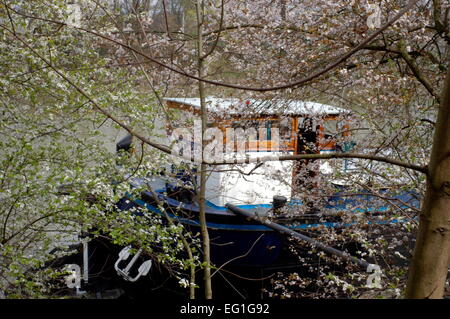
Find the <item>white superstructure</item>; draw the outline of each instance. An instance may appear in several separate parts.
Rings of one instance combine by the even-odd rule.
[[[293,161],[270,161],[263,164],[254,163],[233,165],[210,166],[206,187],[206,199],[218,206],[223,206],[227,203],[236,204],[271,204],[274,195],[281,195],[290,198],[292,193]],[[298,119],[304,117],[333,117],[350,113],[347,110],[332,106],[313,102],[293,101],[286,100],[268,101],[229,99],[206,97],[206,103],[208,114],[214,119],[220,118],[219,123],[223,118],[225,123],[238,123],[243,119],[260,119],[288,118],[292,123],[290,129],[293,133],[291,137],[293,146],[296,139],[295,135],[298,124]],[[200,120],[200,98],[166,98],[167,105],[172,109],[180,110],[179,119],[187,121]],[[280,154],[286,155],[295,153],[295,149],[289,147],[281,152],[276,152],[267,149],[263,151],[246,150],[245,154],[251,158]],[[321,173],[331,173],[330,166],[326,161],[322,161],[320,167]],[[223,123],[217,125],[224,127]]]

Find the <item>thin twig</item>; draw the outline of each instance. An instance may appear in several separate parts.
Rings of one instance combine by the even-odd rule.
[[[36,19],[60,25],[65,25],[78,30],[91,34],[108,41],[114,43],[134,52],[171,71],[198,81],[214,85],[242,90],[262,92],[274,91],[302,86],[323,75],[332,70],[352,56],[357,52],[364,49],[364,47],[370,43],[379,35],[397,21],[402,16],[412,8],[419,0],[411,0],[408,5],[401,10],[390,20],[369,36],[359,44],[351,49],[346,53],[342,55],[336,60],[324,68],[299,80],[290,83],[269,87],[255,87],[245,86],[206,79],[200,76],[196,76],[170,66],[155,58],[141,52],[124,43],[113,39],[97,32],[80,27],[70,26],[67,23],[39,17],[25,14],[18,11],[13,8],[9,7],[9,9],[17,14],[27,18]]]

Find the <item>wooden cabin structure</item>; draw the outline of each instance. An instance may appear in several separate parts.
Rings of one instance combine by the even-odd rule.
[[[338,107],[312,102],[285,100],[269,101],[226,99],[207,97],[206,102],[208,113],[208,126],[219,128],[223,133],[224,145],[232,145],[235,153],[238,149],[238,143],[234,138],[230,141],[226,133],[228,128],[248,130],[253,127],[256,134],[256,138],[245,140],[245,151],[247,156],[262,156],[276,153],[285,154],[298,154],[303,153],[305,148],[299,144],[304,143],[301,132],[305,127],[305,123],[310,123],[314,138],[312,151],[318,153],[340,151],[338,141],[349,139],[349,111]],[[239,172],[249,172],[256,164],[241,164],[238,171],[232,171],[232,165],[224,165],[215,168],[208,179],[207,192],[208,200],[219,206],[223,206],[227,203],[246,204],[261,204],[270,203],[274,195],[281,195],[290,198],[292,191],[291,186],[295,170],[292,162],[267,162],[259,168],[251,176],[245,176]],[[165,98],[167,108],[178,114],[176,126],[182,127],[196,119],[200,120],[200,98]],[[278,128],[278,142],[275,146],[273,139],[274,128]],[[326,164],[321,166],[321,170],[326,169]]]

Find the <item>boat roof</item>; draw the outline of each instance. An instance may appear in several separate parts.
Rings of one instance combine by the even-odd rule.
[[[264,100],[242,99],[227,99],[211,97],[206,97],[207,110],[213,113],[235,115],[243,115],[243,113],[254,115],[256,114],[263,115],[336,115],[350,113],[350,111],[339,107],[309,101],[289,100]],[[190,106],[194,109],[200,111],[200,98],[165,98],[164,100]]]

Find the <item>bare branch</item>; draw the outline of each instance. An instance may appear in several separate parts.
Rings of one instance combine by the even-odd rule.
[[[253,243],[246,253],[245,253],[242,255],[237,256],[231,259],[224,263],[214,271],[211,275],[211,277],[212,277],[224,267],[228,264],[238,259],[246,257],[253,249],[257,243],[264,235],[265,234],[261,234]]]
[[[170,32],[168,21],[168,17],[166,7],[165,0],[162,0],[162,1],[164,16],[166,31],[167,35],[170,40],[172,40],[172,38]],[[134,9],[133,7],[133,11],[135,11]],[[139,17],[138,18],[140,21]]]
[[[154,142],[135,132],[133,129],[126,125],[100,106],[81,88],[76,84],[69,78],[55,67],[45,58],[35,50],[25,41],[12,32],[10,29],[4,26],[0,25],[0,28],[2,28],[10,33],[26,47],[36,56],[42,60],[46,64],[56,73],[67,82],[76,90],[93,104],[96,109],[104,115],[105,115],[132,135],[136,137],[145,143],[166,153],[170,154],[171,152],[170,148],[164,145],[159,144]]]
[[[205,79],[205,78],[193,75],[181,70],[177,69],[135,49],[128,45],[91,30],[80,27],[70,26],[69,27],[77,29],[96,36],[131,50],[140,55],[163,67],[176,73],[202,82],[214,85],[242,90],[264,92],[273,91],[297,87],[308,83],[326,73],[332,70],[369,44],[380,34],[388,28],[413,7],[419,0],[411,0],[408,5],[401,10],[390,20],[355,47],[351,49],[346,53],[323,69],[301,79],[290,83],[271,87],[251,87]],[[10,10],[24,17],[40,20],[61,25],[69,26],[64,22],[52,20],[34,16],[31,16],[17,11],[13,8],[9,7]]]
[[[167,154],[172,154],[170,147],[156,143],[141,135],[135,132],[132,128],[125,124],[96,103],[94,99],[92,98],[81,88],[63,73],[55,67],[45,58],[35,50],[25,41],[12,32],[14,31],[0,24],[1,28],[9,32],[35,55],[39,58],[55,72],[73,87],[82,95],[91,102],[98,111],[109,118],[128,132],[143,142]],[[427,167],[402,162],[394,159],[366,154],[346,153],[334,153],[332,154],[302,154],[294,155],[272,156],[266,156],[258,159],[257,162],[280,161],[310,159],[326,159],[349,158],[355,158],[371,160],[387,163],[421,172],[427,174]],[[233,160],[216,163],[201,162],[204,164],[217,165],[247,163],[251,161],[248,159],[244,159],[240,160]],[[191,158],[182,158],[191,162]]]
[[[402,39],[399,43],[399,48],[402,56],[406,63],[409,67],[417,79],[427,90],[436,100],[439,104],[440,100],[440,99],[439,95],[435,92],[432,86],[419,69],[413,58],[410,56],[405,46],[405,44],[403,40]]]
[[[201,59],[206,59],[209,55],[213,53],[217,45],[220,38],[222,26],[223,26],[224,14],[224,1],[222,0],[221,3],[221,13],[219,26],[219,30],[217,33],[217,35],[213,44],[209,51],[202,56]]]

